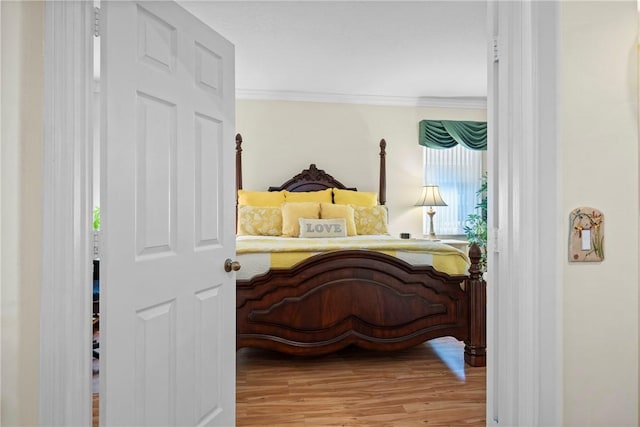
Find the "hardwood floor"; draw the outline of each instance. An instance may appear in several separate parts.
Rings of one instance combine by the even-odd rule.
[[[299,358],[256,349],[242,349],[237,352],[236,393],[236,426],[405,426],[428,425],[436,426],[485,425],[485,368],[473,368],[463,365],[462,344],[453,338],[443,338],[397,353],[379,353],[350,348],[333,355],[315,358]]]
[[[242,349],[237,352],[236,385],[236,426],[299,426],[303,427],[336,426],[485,426],[485,368],[472,368],[464,365],[462,354],[463,344],[452,338],[441,338],[404,351],[392,353],[379,353],[350,348],[333,355],[314,358],[300,358],[257,349]],[[94,426],[98,426],[97,394],[94,394]]]
[[[99,394],[97,393],[93,393],[92,396],[92,426],[94,427],[98,427],[99,425]]]

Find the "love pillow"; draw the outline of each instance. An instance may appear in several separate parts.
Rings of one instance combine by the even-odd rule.
[[[316,238],[339,237],[347,237],[347,230],[345,218],[325,219],[313,219],[299,218],[300,232],[299,237],[304,238]]]

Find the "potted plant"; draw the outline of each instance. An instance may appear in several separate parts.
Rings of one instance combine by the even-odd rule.
[[[487,175],[485,172],[481,179],[481,184],[479,189],[476,193],[479,198],[479,202],[475,207],[476,213],[470,214],[465,222],[464,231],[470,244],[476,243],[480,247],[482,254],[480,265],[483,272],[486,272],[487,264],[486,266],[487,258],[486,248],[487,242]]]

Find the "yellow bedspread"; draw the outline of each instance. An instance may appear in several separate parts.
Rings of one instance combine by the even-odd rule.
[[[387,236],[358,236],[342,238],[294,238],[251,236],[240,236],[237,240],[236,252],[239,254],[270,253],[270,267],[275,268],[288,268],[312,255],[323,252],[348,249],[368,249],[399,257],[399,253],[429,254],[431,259],[430,263],[436,270],[450,274],[466,274],[468,266],[468,256],[454,247],[440,243],[423,240],[397,239]]]

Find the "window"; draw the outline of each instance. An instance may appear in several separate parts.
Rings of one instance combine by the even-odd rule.
[[[475,205],[480,201],[476,192],[480,189],[483,167],[483,151],[471,150],[459,145],[452,148],[442,149],[423,148],[424,166],[424,184],[434,184],[439,185],[442,198],[447,205],[435,208],[436,214],[433,219],[436,234],[440,236],[447,235],[464,235],[464,225],[469,214],[476,213]],[[423,230],[426,235],[430,226],[426,212],[427,208],[423,208],[425,212],[423,223]]]

